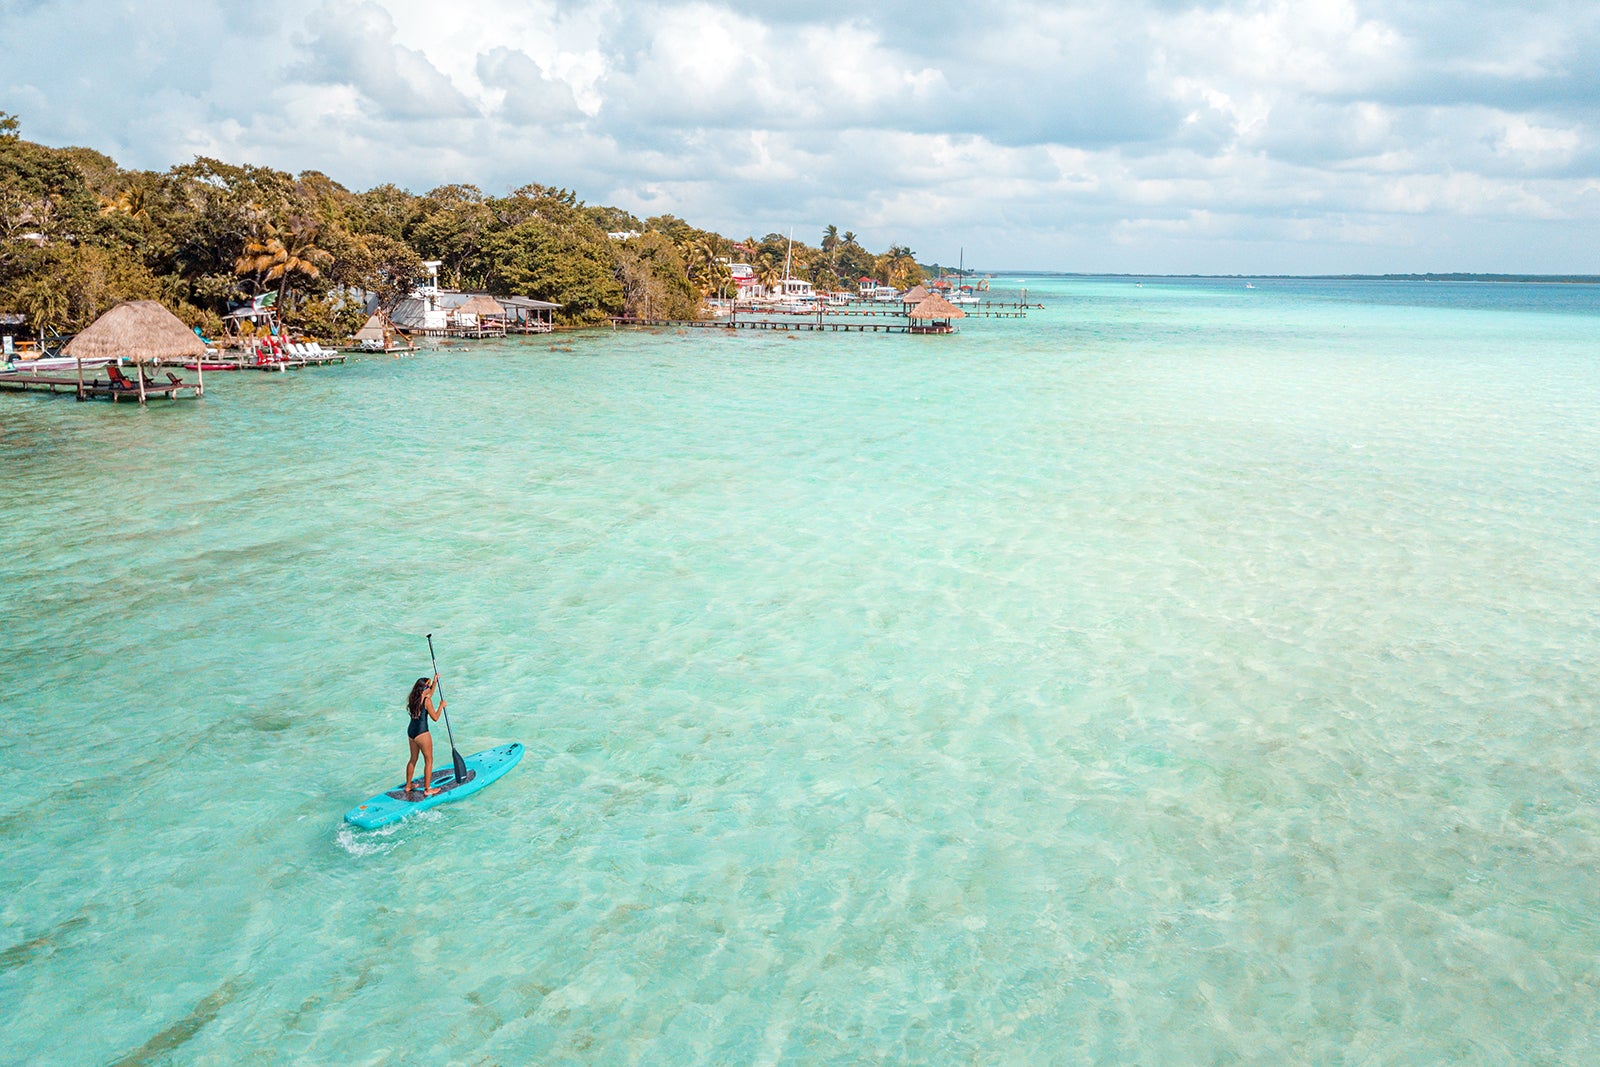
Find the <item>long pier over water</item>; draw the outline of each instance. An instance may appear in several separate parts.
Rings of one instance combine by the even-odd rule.
[[[904,333],[914,332],[906,311],[891,306],[873,307],[852,307],[827,307],[815,312],[786,312],[764,309],[747,309],[732,315],[702,320],[661,319],[643,316],[613,316],[610,320],[613,326],[632,326],[654,328],[733,329],[739,330]],[[1029,309],[1043,310],[1044,304],[986,302],[980,305],[961,307],[965,318],[994,318],[1023,319]]]

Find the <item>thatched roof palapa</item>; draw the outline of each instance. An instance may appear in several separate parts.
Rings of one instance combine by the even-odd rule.
[[[964,318],[966,313],[939,295],[929,295],[918,303],[909,313],[909,317],[914,320],[951,320]]]
[[[902,303],[916,305],[928,298],[930,294],[927,288],[923,285],[919,283],[903,295],[901,299]]]
[[[63,354],[80,359],[126,359],[137,362],[197,359],[206,356],[206,344],[168,309],[156,301],[140,300],[121,303],[103,314],[65,346]]]
[[[470,313],[480,317],[487,316],[500,316],[505,314],[505,307],[493,298],[482,294],[476,294],[461,304],[452,309],[453,313],[458,314]]]
[[[376,313],[371,315],[363,327],[352,336],[358,341],[365,340],[376,340],[381,341],[385,340],[386,332],[392,329],[386,322],[382,315]]]

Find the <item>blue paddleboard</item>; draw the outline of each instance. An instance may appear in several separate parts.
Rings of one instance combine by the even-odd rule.
[[[520,743],[513,742],[482,751],[463,758],[467,771],[466,777],[458,782],[447,755],[445,768],[434,770],[431,786],[442,791],[426,798],[420,788],[405,793],[402,784],[378,794],[347,812],[344,817],[346,822],[365,829],[373,829],[394,822],[414,813],[468,796],[484,788],[505,774],[521,760],[525,747]]]

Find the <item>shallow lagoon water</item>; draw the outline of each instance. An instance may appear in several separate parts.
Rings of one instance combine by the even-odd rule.
[[[0,604],[8,790],[0,794],[0,1062],[935,1063],[1591,1062],[1600,1055],[1600,735],[1600,294],[1594,287],[1009,278],[1049,306],[1022,322],[970,320],[951,338],[591,331],[271,376],[209,376],[206,400],[136,409],[0,396]],[[425,671],[433,632],[461,751],[523,740],[524,764],[483,794],[373,834],[341,827],[344,810],[401,775],[406,685]]]

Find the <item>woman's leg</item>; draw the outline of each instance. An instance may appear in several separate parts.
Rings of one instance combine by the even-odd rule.
[[[431,787],[433,768],[433,750],[431,733],[423,733],[415,740],[419,744],[425,760],[425,766],[423,782],[424,796],[430,796],[440,791]]]
[[[413,737],[409,739],[409,758],[406,768],[403,789],[407,791],[411,789],[412,779],[420,750],[417,738]]]

